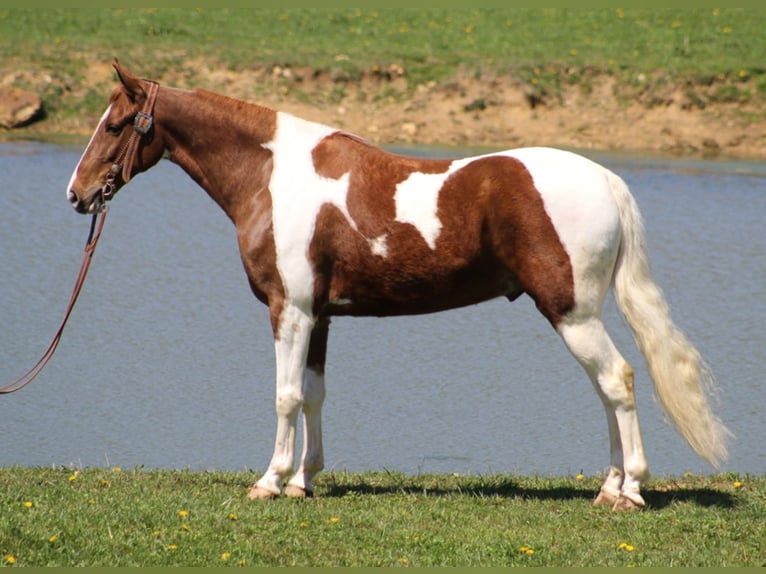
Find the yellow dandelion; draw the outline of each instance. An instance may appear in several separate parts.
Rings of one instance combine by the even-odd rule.
[[[241,567],[246,565],[246,561],[244,559],[240,559],[239,561],[238,559],[237,565]]]
[[[110,484],[109,480],[103,479],[100,481],[100,485],[103,487],[108,487]]]
[[[27,508],[32,508],[34,505],[35,504],[31,501],[25,501],[24,503],[24,507]]]
[[[745,70],[739,70],[738,75],[739,77],[743,79],[748,77],[748,72]]]
[[[619,548],[624,550],[627,552],[633,552],[634,550],[634,546],[626,542],[622,542],[619,544]]]
[[[115,473],[120,473],[122,471],[121,467],[117,466],[116,466],[111,470]]]
[[[534,549],[526,545],[524,545],[519,548],[519,551],[523,554],[528,555],[532,555],[536,552],[535,551]]]
[[[167,548],[168,548],[169,551],[174,551],[178,548],[176,544],[169,544]]]
[[[189,515],[189,511],[184,509],[178,511],[178,515],[182,518],[187,518]]]
[[[328,525],[329,524],[335,524],[339,522],[340,520],[341,519],[337,516],[334,516],[327,520]]]
[[[409,559],[405,556],[401,556],[403,557],[398,558],[398,563],[405,566],[409,564]]]
[[[576,56],[578,53],[577,49],[571,49],[569,52],[570,55],[572,56]]]
[[[237,521],[238,519],[238,517],[236,513],[231,513],[228,515],[228,519],[232,521]]]
[[[584,476],[582,472],[578,473],[575,478],[577,479],[576,480],[580,481],[584,480]]]
[[[740,481],[734,481],[733,483],[733,487],[736,489],[738,489],[742,487],[743,485],[744,484]]]
[[[303,521],[304,522],[300,522],[299,527],[302,528],[306,528],[308,526],[307,522]]]
[[[618,8],[616,11],[617,18],[624,19],[625,15],[624,11],[622,9]]]
[[[68,477],[69,482],[71,482],[75,481],[78,477],[78,473],[76,472],[75,472]]]
[[[718,8],[716,8],[712,10],[712,14],[715,18],[716,17],[720,14],[720,9]]]
[[[10,565],[12,565],[16,563],[16,558],[12,555],[7,553],[4,557],[5,562]]]
[[[190,529],[189,525],[185,523],[180,527],[185,531],[189,531]]]
[[[48,542],[52,544],[58,541],[58,537],[56,534],[49,536]]]
[[[152,534],[155,538],[159,538],[161,535],[161,531],[159,530],[154,530],[152,533]]]
[[[222,561],[228,561],[231,556],[232,555],[228,552],[223,552],[220,557]]]
[[[728,26],[724,26],[726,27],[723,27],[722,32],[725,34],[729,34],[732,32],[732,28]]]

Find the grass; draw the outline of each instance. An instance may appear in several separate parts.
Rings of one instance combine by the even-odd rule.
[[[622,98],[642,97],[671,83],[679,86],[721,84],[718,98],[733,101],[764,99],[766,88],[766,44],[763,40],[766,10],[725,8],[665,9],[535,9],[527,8],[461,9],[237,9],[223,8],[177,9],[0,9],[0,77],[26,69],[35,70],[34,79],[19,78],[20,88],[42,83],[45,107],[52,117],[98,112],[103,98],[82,98],[79,90],[93,61],[109,62],[116,55],[148,77],[159,78],[170,72],[183,74],[190,88],[199,82],[200,62],[212,68],[246,72],[279,66],[312,68],[340,82],[353,81],[366,74],[385,74],[392,64],[403,70],[410,90],[429,81],[444,82],[458,73],[508,75],[520,79],[544,95],[554,95],[565,85],[579,85],[587,92],[594,76],[607,74],[617,79]],[[751,86],[739,92],[744,82]]]
[[[599,477],[409,476],[388,472],[356,474],[332,473],[321,475],[315,499],[248,502],[245,492],[255,477],[248,473],[47,468],[0,468],[0,558],[6,566],[220,566],[225,565],[266,566],[669,566],[766,566],[766,477],[724,475],[653,479],[644,491],[649,507],[640,513],[616,513],[590,505],[599,485]]]

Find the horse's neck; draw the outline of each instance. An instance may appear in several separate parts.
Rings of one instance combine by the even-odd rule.
[[[249,201],[243,194],[256,192],[265,186],[263,164],[269,160],[270,153],[260,145],[268,142],[272,136],[277,115],[273,110],[207,92],[179,90],[168,88],[166,97],[158,99],[158,118],[166,133],[166,144],[170,159],[184,169],[224,210],[231,219],[236,221],[238,210]]]

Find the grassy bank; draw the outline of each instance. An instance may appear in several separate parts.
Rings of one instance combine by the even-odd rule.
[[[554,100],[563,86],[577,86],[587,93],[596,77],[607,75],[616,80],[615,97],[642,101],[648,106],[661,105],[669,84],[683,91],[691,105],[702,107],[720,102],[750,103],[763,101],[766,93],[766,44],[763,40],[766,11],[758,9],[479,9],[450,10],[266,9],[58,9],[0,9],[0,79],[42,92],[49,119],[100,114],[113,77],[93,78],[90,70],[95,62],[110,62],[115,55],[138,68],[144,76],[160,79],[171,77],[188,86],[206,84],[205,74],[211,69],[239,72],[307,67],[330,79],[329,92],[343,92],[343,85],[371,76],[404,80],[387,90],[407,92],[429,82],[446,82],[458,73],[511,76],[526,84],[540,98]]]
[[[267,503],[247,501],[246,488],[254,478],[250,473],[89,469],[0,468],[0,554],[4,565],[192,565],[196,566],[247,565],[425,566],[430,565],[681,566],[762,566],[766,564],[764,520],[766,513],[766,477],[723,475],[652,480],[644,492],[649,506],[644,512],[623,514],[590,506],[600,480],[596,477],[549,478],[500,476],[406,476],[394,473],[324,474],[317,487],[317,498],[306,500],[281,499]]]

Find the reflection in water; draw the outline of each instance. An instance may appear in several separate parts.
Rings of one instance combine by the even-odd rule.
[[[275,427],[273,350],[266,309],[251,296],[239,259],[234,229],[218,207],[175,165],[166,162],[138,178],[116,198],[88,279],[56,356],[36,382],[14,396],[0,398],[0,429],[7,438],[0,449],[0,465],[103,465],[264,470],[271,454]],[[503,300],[428,316],[381,319],[334,319],[327,368],[328,390],[324,422],[327,468],[427,472],[556,474],[600,472],[608,462],[606,423],[599,401],[582,371],[527,297],[510,304]],[[594,158],[618,171],[630,185],[645,217],[653,269],[670,302],[676,322],[687,332],[719,376],[718,413],[736,434],[725,470],[766,473],[766,391],[761,381],[766,313],[766,168],[760,163],[679,161],[605,155]],[[0,381],[13,380],[36,361],[60,320],[78,266],[90,219],[75,214],[65,199],[64,188],[82,148],[21,142],[0,144],[0,318]],[[606,321],[618,347],[635,367],[640,418],[650,465],[655,475],[710,471],[666,424],[653,401],[646,370],[627,329],[610,302]]]

